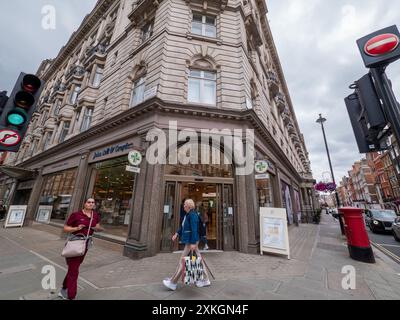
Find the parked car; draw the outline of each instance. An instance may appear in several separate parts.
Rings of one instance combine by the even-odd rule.
[[[393,227],[393,235],[396,241],[400,242],[400,217],[398,217],[393,224],[392,229]]]
[[[393,224],[397,218],[395,211],[391,210],[368,209],[365,209],[365,223],[370,229],[373,233],[382,232],[392,232]]]

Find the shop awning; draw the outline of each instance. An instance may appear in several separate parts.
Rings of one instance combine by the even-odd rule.
[[[33,170],[26,169],[22,168],[9,166],[1,165],[0,168],[0,172],[1,172],[10,177],[18,179],[25,179],[32,178],[36,176],[36,172]]]

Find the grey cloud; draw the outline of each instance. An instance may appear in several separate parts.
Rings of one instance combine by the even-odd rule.
[[[62,46],[67,42],[73,31],[77,29],[82,21],[85,15],[89,13],[95,4],[96,0],[87,0],[83,1],[79,0],[37,0],[33,1],[19,0],[2,1],[2,9],[0,15],[0,29],[3,41],[0,50],[0,90],[5,90],[10,91],[17,77],[20,72],[35,72],[44,59],[56,57]],[[43,16],[41,12],[44,5],[51,5],[55,7],[56,11],[56,30],[43,30],[42,23]]]
[[[396,24],[400,21],[400,3],[388,0],[377,1],[369,0],[358,1],[344,0],[331,1],[321,0],[272,0],[267,2],[269,12],[268,17],[277,47],[301,130],[304,134],[315,178],[318,180],[322,178],[322,172],[329,171],[329,167],[321,127],[315,122],[321,112],[328,120],[325,125],[332,161],[337,181],[348,172],[353,163],[364,156],[359,154],[352,129],[344,103],[344,98],[352,92],[348,87],[351,83],[367,73],[356,45],[357,39],[372,32],[391,25]],[[400,61],[389,66],[388,73],[393,82],[395,91],[400,99]]]

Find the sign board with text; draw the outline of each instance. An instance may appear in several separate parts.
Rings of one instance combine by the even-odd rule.
[[[288,229],[287,216],[286,209],[278,208],[260,208],[260,252],[262,256],[264,252],[286,255],[290,260],[290,251],[289,244]]]
[[[4,228],[17,227],[22,227],[24,223],[27,207],[26,205],[19,206],[15,206],[14,205],[10,206],[8,212],[4,226]]]

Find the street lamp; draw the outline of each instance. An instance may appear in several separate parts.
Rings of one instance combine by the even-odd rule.
[[[333,171],[329,150],[326,138],[326,136],[324,128],[324,124],[327,120],[325,117],[324,119],[320,113],[319,116],[319,117],[316,122],[320,124],[322,129],[323,135],[327,153],[330,169],[333,182],[336,186],[335,177]],[[342,219],[339,216],[339,219],[341,231],[343,235],[345,234],[344,229],[344,227]],[[338,205],[338,209],[340,206],[340,202],[338,193],[336,188],[335,192],[336,198],[336,200]]]

